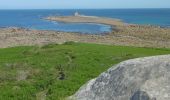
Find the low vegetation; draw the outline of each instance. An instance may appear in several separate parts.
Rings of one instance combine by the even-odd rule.
[[[149,56],[153,55],[170,54],[170,49],[165,49],[143,48],[132,47],[118,46],[112,46],[92,44],[67,42],[61,45],[53,44],[47,45],[39,47],[40,46],[25,46],[9,48],[0,49],[0,92],[1,90],[0,96],[0,100],[36,100],[34,99],[41,100],[45,99],[48,100],[61,100],[73,94],[85,83],[89,80],[97,76],[102,72],[106,70],[113,65],[124,60],[139,57]]]
[[[116,28],[120,31],[117,31],[113,32],[114,35],[119,36],[133,37],[136,38],[147,41],[157,41],[158,43],[161,42],[166,42],[161,45],[165,45],[167,41],[168,43],[170,39],[170,33],[169,35],[170,29],[168,28],[162,28],[158,26],[142,25],[130,25],[128,26],[119,26]],[[157,45],[156,43],[155,45]]]

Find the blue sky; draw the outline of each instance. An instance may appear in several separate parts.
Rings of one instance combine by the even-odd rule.
[[[0,0],[0,9],[75,9],[92,8],[96,9],[97,8],[170,8],[170,0]]]

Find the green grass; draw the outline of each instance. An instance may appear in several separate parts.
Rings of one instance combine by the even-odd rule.
[[[32,100],[44,98],[46,93],[46,100],[60,100],[73,94],[85,83],[89,80],[93,78],[98,76],[102,72],[103,72],[113,65],[125,60],[138,57],[142,57],[146,56],[166,54],[170,54],[170,49],[165,49],[143,48],[130,47],[116,46],[112,46],[92,44],[78,43],[68,42],[61,45],[50,44],[52,45],[46,45],[42,47],[34,46],[15,47],[11,48],[0,49],[0,92],[1,90],[0,96],[0,100]]]

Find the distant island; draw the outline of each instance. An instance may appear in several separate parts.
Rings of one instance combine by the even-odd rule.
[[[115,26],[119,26],[126,25],[128,24],[123,22],[119,19],[107,18],[104,17],[90,16],[81,15],[77,12],[75,12],[74,16],[51,16],[44,18],[47,20],[56,21],[70,23],[95,23],[108,25]]]

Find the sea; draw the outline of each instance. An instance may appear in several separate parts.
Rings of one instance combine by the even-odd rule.
[[[91,34],[96,34],[112,32],[111,31],[113,27],[107,25],[92,23],[67,23],[59,22],[44,20],[43,18],[50,16],[67,16],[74,15],[75,12],[78,12],[83,15],[104,17],[121,19],[123,21],[127,23],[138,24],[144,25],[146,24],[164,27],[170,27],[170,9],[47,9],[38,9],[33,9],[31,10],[0,10],[0,26],[1,28],[6,27],[17,27],[33,29],[44,30],[51,30],[69,32],[76,32],[86,34],[86,33]]]

